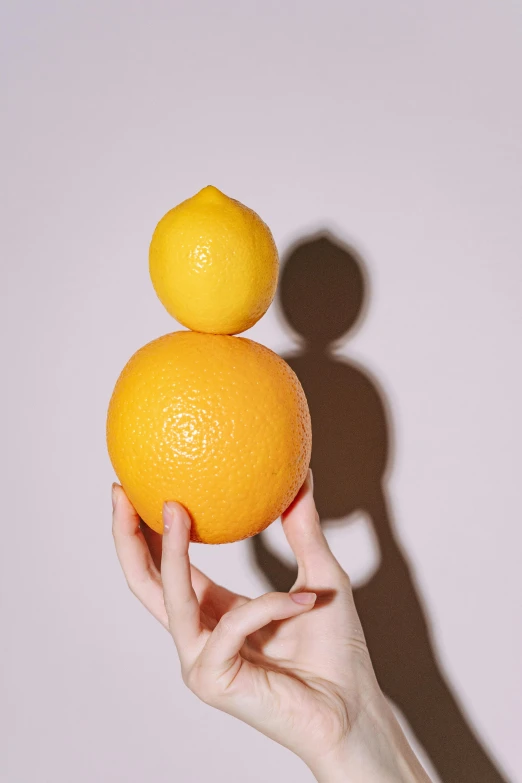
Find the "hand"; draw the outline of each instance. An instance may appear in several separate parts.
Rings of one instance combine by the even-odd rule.
[[[130,589],[174,637],[184,682],[201,700],[246,722],[300,756],[320,782],[349,781],[429,781],[403,735],[377,683],[353,600],[349,578],[334,558],[322,531],[313,499],[311,473],[283,518],[283,529],[298,563],[298,578],[290,593],[270,593],[252,600],[217,585],[189,563],[190,518],[183,506],[173,502],[164,504],[164,540],[147,529],[146,533],[121,487],[113,485],[113,530],[117,552]]]

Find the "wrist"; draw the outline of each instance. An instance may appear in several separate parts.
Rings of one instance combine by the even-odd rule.
[[[318,783],[366,783],[370,780],[374,783],[430,783],[429,779],[409,744],[384,696],[380,694],[377,700],[368,705],[360,715],[342,744],[330,752],[308,764]]]

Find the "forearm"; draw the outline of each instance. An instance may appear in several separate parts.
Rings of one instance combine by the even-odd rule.
[[[430,783],[430,780],[414,753],[387,702],[382,696],[382,702],[364,712],[351,731],[345,745],[328,756],[313,760],[308,765],[319,783]]]

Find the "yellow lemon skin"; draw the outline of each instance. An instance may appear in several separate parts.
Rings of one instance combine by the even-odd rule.
[[[140,517],[155,531],[163,532],[162,509],[164,501],[174,500],[184,504],[192,518],[191,539],[195,541],[216,544],[236,541],[256,534],[273,522],[290,504],[306,477],[311,451],[311,422],[305,394],[295,374],[284,360],[267,348],[247,338],[180,331],[160,337],[137,351],[124,368],[116,384],[109,406],[107,422],[107,439],[109,454],[119,480]]]
[[[153,234],[149,252],[149,270],[154,289],[165,308],[178,322],[192,330],[209,333],[234,335],[249,329],[263,316],[273,299],[276,290],[279,266],[277,249],[269,228],[254,211],[225,195],[215,187],[209,186],[172,209],[160,220]]]

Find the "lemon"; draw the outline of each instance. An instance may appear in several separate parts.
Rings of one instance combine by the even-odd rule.
[[[272,301],[276,290],[279,264],[277,249],[269,228],[255,212],[212,186],[207,186],[195,195],[172,209],[160,220],[153,234],[149,254],[149,271],[156,293],[168,312],[181,324],[195,331],[217,334],[234,335],[249,329],[263,316]]]

